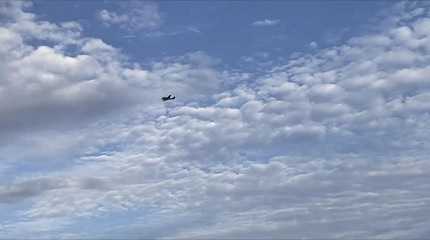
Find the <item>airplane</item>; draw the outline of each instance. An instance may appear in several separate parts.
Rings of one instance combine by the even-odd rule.
[[[172,98],[172,95],[168,95],[167,97],[161,97],[162,101],[174,100],[176,98],[174,95]]]

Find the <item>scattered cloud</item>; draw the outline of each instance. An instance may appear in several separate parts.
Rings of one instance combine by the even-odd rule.
[[[133,32],[141,30],[152,30],[157,29],[161,26],[162,20],[161,15],[158,8],[158,4],[154,2],[140,1],[128,1],[120,4],[120,9],[113,11],[105,9],[100,10],[97,14],[97,18],[104,24],[108,26],[118,26],[123,29],[128,31]]]
[[[429,186],[429,150],[425,145],[429,140],[429,52],[430,33],[426,30],[428,15],[405,20],[417,6],[401,7],[397,5],[388,16],[392,21],[391,27],[381,27],[378,31],[354,37],[342,44],[293,58],[284,64],[274,64],[263,75],[217,68],[220,61],[200,51],[160,60],[145,67],[130,62],[120,50],[100,39],[84,37],[77,27],[38,21],[37,16],[24,11],[29,7],[19,1],[0,5],[0,13],[7,13],[7,20],[0,25],[0,101],[11,103],[0,106],[1,157],[2,185],[0,189],[0,211],[7,213],[6,219],[0,216],[0,232],[5,236],[15,238],[67,238],[171,238],[327,238],[420,238],[428,236]],[[40,36],[35,31],[18,25],[28,25],[52,33],[49,46],[33,46],[31,40]],[[159,95],[173,91],[178,97],[177,103],[159,104]],[[77,52],[73,54],[66,51],[62,41],[71,31]],[[55,131],[52,126],[63,123],[62,131]],[[40,161],[34,162],[36,152],[41,154],[45,150]],[[91,230],[83,225],[92,220]],[[13,134],[15,139],[4,136]]]

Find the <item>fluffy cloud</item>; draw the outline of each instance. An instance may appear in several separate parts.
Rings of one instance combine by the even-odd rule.
[[[63,133],[40,130],[35,137],[19,132],[20,143],[36,152],[40,145],[53,149],[47,157],[58,161],[57,165],[41,160],[31,166],[34,154],[23,155],[21,161],[14,161],[23,150],[14,146],[0,148],[1,155],[12,159],[0,171],[7,176],[20,172],[0,187],[0,211],[15,207],[20,209],[10,214],[12,221],[0,220],[0,232],[6,236],[28,238],[34,236],[62,237],[175,238],[345,238],[421,238],[428,235],[429,186],[428,137],[429,115],[428,46],[430,37],[425,29],[427,17],[416,7],[400,4],[393,8],[389,23],[377,31],[352,38],[344,44],[291,59],[287,64],[275,66],[261,75],[216,70],[217,61],[199,52],[165,59],[146,68],[128,62],[120,51],[98,39],[77,38],[79,53],[74,56],[55,46],[33,46],[26,41],[24,36],[9,25],[3,26],[0,40],[8,51],[1,52],[1,79],[0,97],[17,104],[3,106],[0,122],[9,129],[17,121],[32,127],[35,120],[26,120],[38,114],[49,130],[54,123],[64,121],[57,114],[73,120],[66,129],[73,127],[90,112],[95,114],[78,130]],[[167,91],[175,91],[180,101],[161,106],[157,97]],[[100,119],[101,112],[119,113],[118,107],[130,106],[134,109]],[[48,228],[54,219],[59,221],[56,228]],[[85,228],[86,223],[95,227]]]
[[[0,42],[2,46],[0,58],[3,63],[1,67],[0,75],[2,79],[0,83],[0,101],[15,104],[3,104],[0,108],[0,126],[3,132],[34,129],[65,125],[70,126],[75,125],[79,122],[86,123],[86,119],[93,118],[129,106],[151,104],[158,101],[159,97],[168,92],[173,92],[185,96],[180,99],[185,102],[196,99],[217,90],[220,83],[219,74],[213,67],[210,58],[199,52],[165,62],[153,63],[148,70],[136,65],[132,67],[120,50],[107,44],[100,39],[82,37],[79,28],[70,37],[70,29],[73,24],[67,23],[56,24],[38,21],[36,16],[21,10],[28,5],[22,3],[4,2],[2,8],[8,20],[0,28]],[[32,46],[32,40],[46,37],[51,44],[43,46]],[[66,45],[73,45],[77,50],[71,53]],[[5,8],[10,8],[14,14],[10,16],[10,12]],[[31,31],[25,26],[31,26]],[[64,43],[64,39],[70,39]]]
[[[54,41],[63,45],[75,43],[81,35],[82,28],[78,22],[63,22],[59,24],[52,23],[50,22],[37,20],[37,16],[24,10],[32,7],[32,3],[28,1],[23,2],[19,1],[16,2],[12,1],[3,1],[0,5],[0,16],[3,22],[2,27],[7,26],[7,29],[16,33],[23,39],[34,39],[50,41]]]

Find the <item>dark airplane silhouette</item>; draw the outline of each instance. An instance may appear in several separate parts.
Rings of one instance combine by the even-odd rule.
[[[172,95],[168,95],[167,97],[161,97],[162,101],[174,100],[175,98],[175,96],[172,97]]]

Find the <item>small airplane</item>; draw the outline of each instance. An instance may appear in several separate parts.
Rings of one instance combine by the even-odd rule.
[[[176,98],[174,95],[172,98],[172,95],[168,95],[167,97],[161,97],[162,101],[174,100]]]

